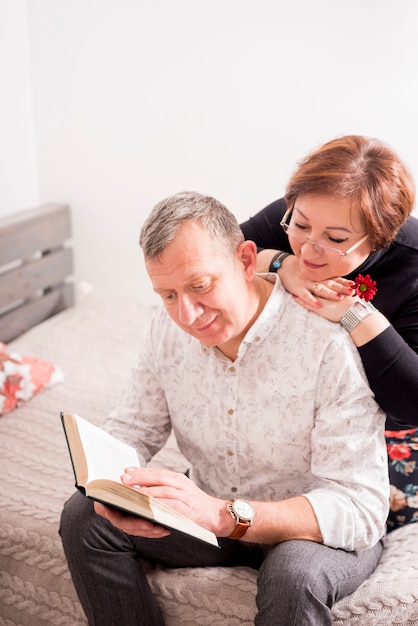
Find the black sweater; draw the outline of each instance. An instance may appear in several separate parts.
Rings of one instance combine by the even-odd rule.
[[[370,255],[365,262],[345,277],[353,280],[358,273],[368,274],[376,281],[378,290],[372,303],[390,320],[392,326],[372,340],[358,349],[371,387],[379,404],[388,415],[386,428],[399,430],[399,424],[418,426],[418,220],[414,217],[410,217],[401,229],[393,243],[386,248]],[[245,238],[253,240],[260,249],[272,248],[291,252],[287,236],[279,224],[287,206],[283,198],[271,204],[241,225]]]

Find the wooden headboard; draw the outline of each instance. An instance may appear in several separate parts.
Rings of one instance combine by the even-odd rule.
[[[48,204],[35,209],[23,211],[0,219],[0,341],[8,342],[38,323],[74,304],[74,288],[70,280],[73,269],[72,249],[70,245],[71,231],[70,209],[67,205],[55,204]]]

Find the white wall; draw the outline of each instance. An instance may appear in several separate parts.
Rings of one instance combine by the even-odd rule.
[[[416,177],[418,170],[418,130],[415,95],[418,72],[418,3],[414,0],[257,0],[27,0],[40,201],[69,201],[73,210],[78,279],[85,279],[104,292],[153,299],[137,241],[140,226],[154,203],[179,190],[192,189],[212,194],[229,206],[241,221],[283,193],[286,180],[299,158],[318,144],[340,134],[358,133],[376,136],[390,143],[407,162]]]
[[[39,200],[34,137],[33,114],[33,100],[30,63],[26,0],[0,0],[0,182],[0,216],[36,205]]]

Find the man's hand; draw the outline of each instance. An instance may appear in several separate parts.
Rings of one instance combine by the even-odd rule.
[[[133,487],[159,500],[219,536],[228,536],[232,530],[233,521],[227,512],[226,502],[208,495],[196,486],[194,482],[181,473],[153,468],[128,467],[121,477],[122,484]],[[107,519],[115,526],[129,534],[151,538],[159,538],[169,534],[168,530],[145,520],[125,514],[96,502],[95,511]]]
[[[136,488],[160,500],[220,537],[229,537],[234,527],[235,523],[227,509],[227,501],[210,496],[197,487],[192,480],[188,479],[184,474],[162,469],[129,467],[120,478],[124,484]],[[300,539],[323,542],[316,517],[309,500],[302,495],[281,501],[273,502],[253,502],[256,510],[256,521],[248,530],[242,540],[268,544],[273,544],[292,539]],[[95,502],[95,510],[114,525],[128,534],[150,538],[159,538],[168,535],[170,531],[148,521],[128,515]]]

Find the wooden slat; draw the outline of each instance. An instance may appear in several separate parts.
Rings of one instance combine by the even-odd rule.
[[[67,284],[51,291],[39,298],[32,300],[5,314],[0,317],[0,341],[5,342],[10,341],[40,322],[74,304],[74,293],[72,284]]]
[[[9,216],[0,220],[0,266],[13,262],[20,258],[24,259],[39,251],[43,251],[56,248],[71,237],[71,228],[70,211],[68,206],[59,204],[49,204],[36,209],[21,212],[16,215]]]
[[[67,280],[72,271],[72,248],[63,245],[71,238],[71,219],[69,206],[62,204],[49,204],[37,208],[17,213],[0,219],[0,311],[0,341],[7,342],[49,317],[74,304],[74,287]]]
[[[39,290],[53,287],[63,283],[73,270],[72,259],[72,250],[67,248],[57,250],[52,253],[16,268],[0,274],[0,309],[9,305],[18,300],[32,298]]]

